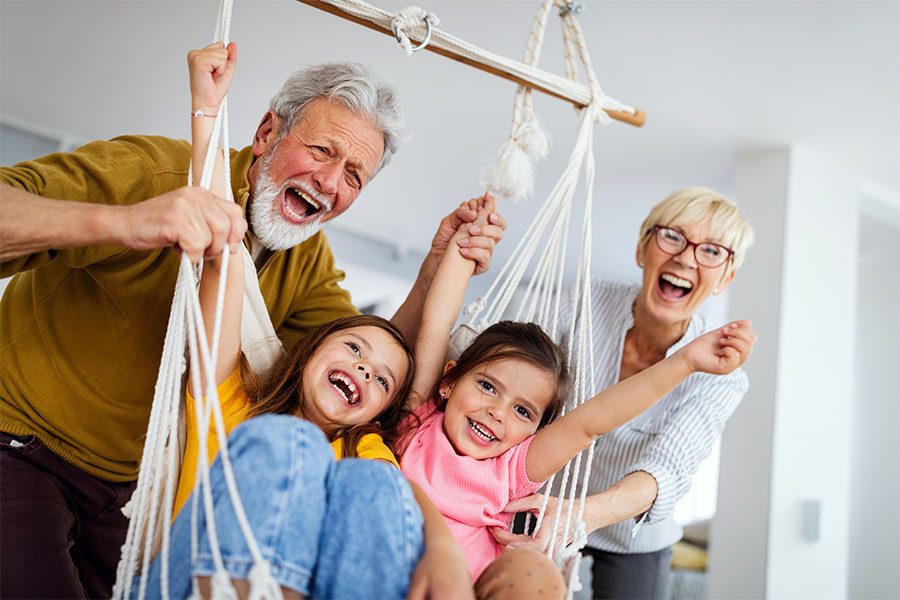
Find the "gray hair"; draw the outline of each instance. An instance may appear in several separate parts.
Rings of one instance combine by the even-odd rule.
[[[326,63],[302,68],[291,75],[271,101],[270,108],[284,123],[280,136],[293,129],[308,104],[315,99],[322,98],[339,102],[350,110],[369,119],[383,135],[384,152],[376,173],[388,163],[392,155],[396,152],[405,133],[405,119],[394,89],[377,81],[366,66],[358,63]]]

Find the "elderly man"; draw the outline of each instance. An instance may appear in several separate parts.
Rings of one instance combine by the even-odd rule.
[[[187,179],[190,148],[187,142],[159,137],[129,136],[87,145],[70,154],[56,154],[0,170],[2,218],[2,275],[15,275],[0,305],[0,396],[2,536],[0,596],[88,597],[109,596],[126,524],[120,510],[133,491],[179,260],[175,247],[199,260],[243,239],[256,261],[260,287],[276,332],[283,339],[300,336],[321,323],[357,312],[338,284],[344,275],[336,267],[321,225],[344,212],[397,149],[403,115],[392,90],[375,82],[362,66],[349,64],[329,64],[301,70],[286,82],[263,117],[248,148],[230,152],[231,183],[236,205],[196,188],[181,187]],[[456,228],[476,215],[466,203],[443,220],[407,300],[392,320],[413,340],[424,298],[439,259]],[[495,242],[503,236],[503,218],[493,213],[489,222],[462,243],[460,251],[487,269]],[[195,119],[207,119],[216,107],[191,107]]]

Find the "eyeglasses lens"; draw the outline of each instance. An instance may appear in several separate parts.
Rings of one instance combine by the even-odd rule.
[[[687,240],[678,232],[672,229],[664,228],[657,229],[656,241],[660,249],[669,254],[677,255],[681,253],[687,245]]]

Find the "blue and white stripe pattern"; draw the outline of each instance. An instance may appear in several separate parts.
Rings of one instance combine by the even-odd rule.
[[[688,492],[692,477],[721,434],[726,422],[748,389],[748,380],[743,371],[739,370],[722,377],[699,372],[690,376],[654,406],[625,425],[599,438],[596,443],[588,494],[605,491],[627,474],[644,470],[656,479],[659,490],[654,504],[638,525],[630,519],[593,532],[588,537],[588,545],[601,550],[620,553],[642,553],[658,551],[671,545],[682,537],[682,529],[672,518],[674,504]],[[634,324],[632,307],[640,286],[594,281],[592,286],[595,374],[598,391],[615,384],[619,379],[625,335]],[[694,314],[683,338],[667,350],[667,356],[708,330],[701,316]],[[561,331],[567,331],[571,303],[563,301],[561,305]]]

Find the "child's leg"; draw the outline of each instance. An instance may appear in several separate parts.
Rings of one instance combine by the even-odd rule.
[[[497,600],[530,598],[553,599],[565,598],[566,592],[566,585],[559,570],[543,553],[528,549],[507,549],[484,570],[475,583],[475,596],[480,600]]]
[[[421,556],[423,548],[423,518],[407,481],[396,467],[380,460],[344,459],[335,464],[328,481],[328,501],[317,569],[314,575],[313,598],[405,598],[413,571]]]
[[[283,586],[309,596],[311,578],[315,567],[327,500],[326,480],[335,462],[331,448],[318,428],[307,422],[290,416],[266,415],[249,420],[238,427],[229,438],[229,452],[238,489],[249,523],[263,554],[270,562],[273,576]],[[190,575],[211,576],[215,570],[208,539],[206,518],[201,504],[199,512],[199,551],[197,564],[192,565],[190,553],[191,517],[193,503],[200,499],[192,495],[171,529],[170,574],[170,597],[182,598],[190,595]],[[216,531],[225,567],[233,579],[246,579],[253,564],[252,557],[243,537],[227,491],[220,457],[212,467],[211,475]],[[149,571],[147,597],[159,597],[161,566],[159,556]]]

